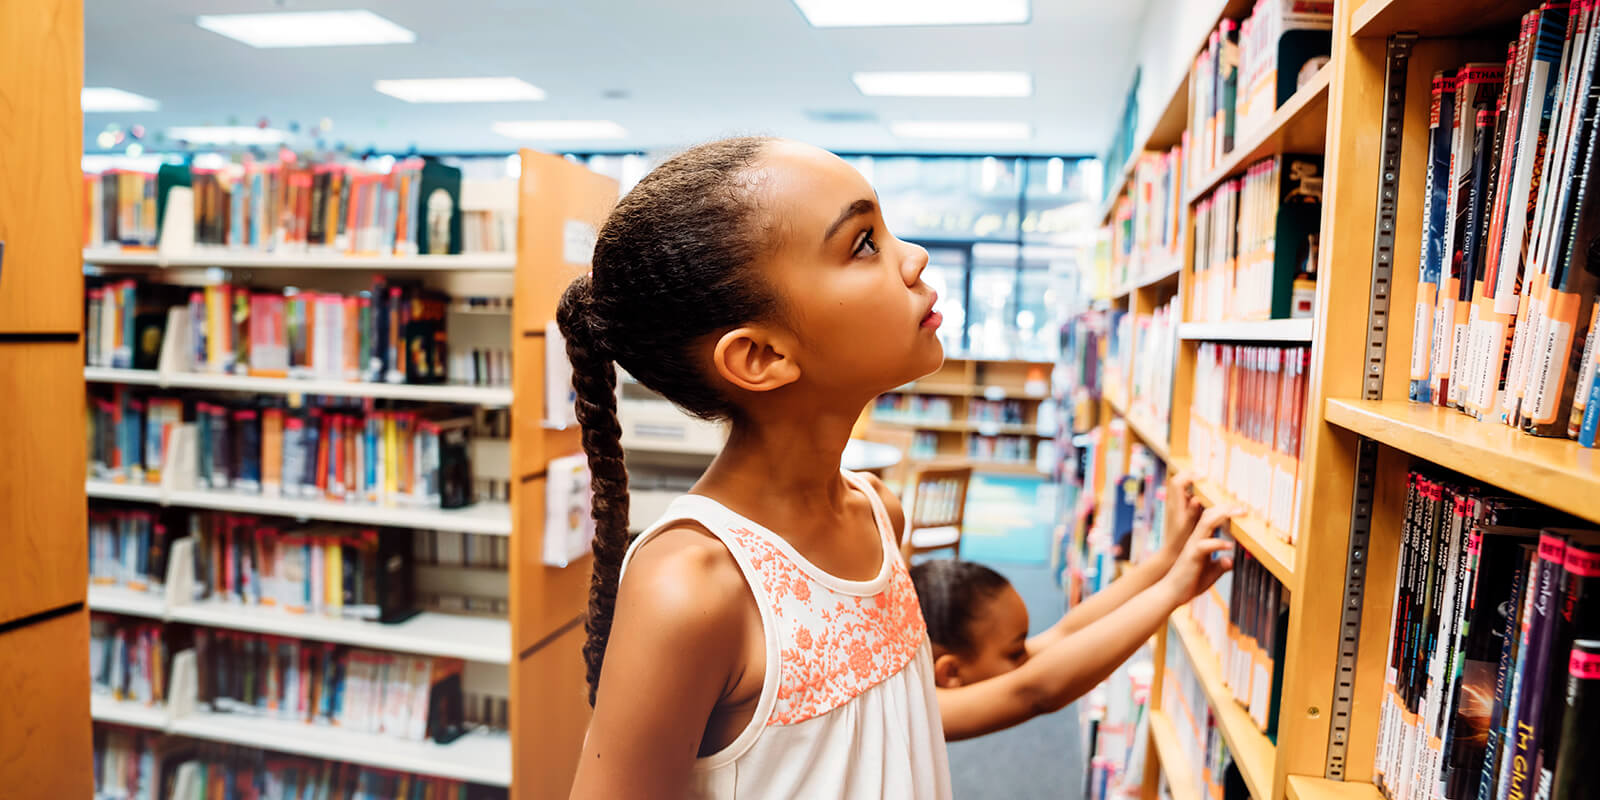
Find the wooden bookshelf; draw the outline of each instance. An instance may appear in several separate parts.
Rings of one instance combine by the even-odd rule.
[[[513,271],[517,264],[516,253],[474,253],[451,255],[357,255],[311,250],[299,253],[254,252],[246,250],[201,248],[181,254],[164,253],[151,249],[131,249],[105,247],[83,249],[81,256],[84,263],[95,266],[166,268],[210,268],[324,270],[358,270],[384,273],[405,271],[436,272],[464,271],[473,272]]]
[[[1238,541],[1292,592],[1296,587],[1295,576],[1295,548],[1272,533],[1268,525],[1254,514],[1246,513],[1233,518],[1229,524],[1230,534]],[[1212,480],[1198,478],[1194,484],[1194,494],[1206,508],[1239,505],[1238,501]],[[1187,458],[1177,457],[1170,462],[1179,470],[1187,470],[1190,466]]]
[[[1316,777],[1296,775],[1289,775],[1287,779],[1287,797],[1291,800],[1383,800],[1383,796],[1376,787],[1369,783],[1337,781]]]
[[[1253,3],[1248,0],[1222,0],[1216,4],[1216,12],[1206,25],[1204,34],[1188,49],[1182,52],[1177,62],[1181,70],[1170,90],[1157,95],[1161,100],[1153,116],[1154,122],[1146,133],[1136,141],[1127,160],[1118,171],[1117,177],[1098,210],[1097,217],[1102,225],[1108,224],[1117,200],[1125,191],[1139,157],[1145,151],[1160,151],[1168,149],[1180,141],[1187,127],[1188,101],[1190,93],[1190,67],[1194,56],[1204,48],[1210,31],[1224,18],[1237,18],[1247,14]]]
[[[1416,32],[1425,37],[1451,37],[1513,24],[1524,12],[1538,5],[1528,0],[1389,0],[1367,0],[1355,10],[1351,34],[1356,37],[1380,39],[1405,31]]]
[[[1492,485],[1503,487],[1536,501],[1593,522],[1600,522],[1600,450],[1585,449],[1572,440],[1531,436],[1503,424],[1479,421],[1452,409],[1410,402],[1404,399],[1376,401],[1329,399],[1326,405],[1326,421],[1347,430]]]
[[[89,382],[276,395],[321,395],[471,405],[486,407],[505,407],[511,405],[512,391],[511,387],[450,384],[412,384],[301,378],[278,378],[242,375],[179,372],[101,367],[84,367],[83,378]]]
[[[1194,667],[1213,711],[1219,728],[1253,798],[1259,800],[1272,797],[1276,756],[1276,747],[1258,728],[1246,709],[1235,701],[1222,676],[1220,658],[1209,646],[1198,628],[1189,618],[1185,610],[1180,610],[1171,617],[1170,626]]]
[[[1324,67],[1304,86],[1299,89],[1262,124],[1261,128],[1235,144],[1234,148],[1215,169],[1199,178],[1187,191],[1185,203],[1192,204],[1203,198],[1225,179],[1241,172],[1255,162],[1273,155],[1287,153],[1322,153],[1325,146],[1330,70]]]
[[[1136,277],[1129,283],[1113,289],[1112,297],[1114,300],[1126,298],[1138,291],[1166,284],[1171,284],[1175,286],[1182,271],[1183,264],[1181,257],[1173,264],[1161,267],[1142,276]]]
[[[592,558],[586,555],[563,569],[544,565],[546,467],[552,459],[582,451],[578,428],[556,429],[545,426],[546,329],[568,284],[589,269],[589,252],[574,253],[568,242],[574,231],[596,232],[617,200],[618,183],[558,157],[525,149],[520,152],[519,223],[513,319],[515,340],[512,463],[511,627],[512,631],[511,712],[512,799],[565,797],[573,780],[590,712],[581,651],[585,638],[582,620],[587,604]]]
[[[1201,341],[1267,342],[1308,343],[1313,340],[1313,318],[1306,318],[1251,321],[1199,322],[1184,322],[1179,327],[1179,338],[1184,340]]]
[[[86,468],[81,324],[83,281],[75,260],[82,241],[81,181],[84,17],[81,0],[36,0],[0,3],[0,51],[5,53],[5,68],[0,69],[0,243],[0,473],[0,695],[6,699],[0,738],[0,791],[28,798],[90,797],[95,791],[89,707],[89,619],[84,607],[88,553],[83,478]]]
[[[1172,800],[1206,800],[1197,790],[1192,765],[1188,763],[1179,743],[1173,721],[1162,709],[1152,709],[1149,714],[1150,741],[1153,747],[1155,759],[1166,774]]]

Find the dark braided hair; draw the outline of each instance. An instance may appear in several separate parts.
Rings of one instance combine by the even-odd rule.
[[[675,156],[652,171],[621,200],[598,232],[591,273],[572,282],[561,299],[556,316],[573,366],[577,416],[592,476],[593,512],[596,531],[584,654],[592,706],[611,626],[622,561],[628,544],[629,497],[620,425],[617,419],[615,362],[644,385],[694,415],[711,420],[732,419],[738,410],[714,384],[696,349],[711,335],[772,316],[778,304],[753,267],[769,244],[769,228],[755,206],[756,162],[770,139],[734,138],[703,144]]]
[[[963,655],[974,655],[974,643],[971,637],[971,626],[983,602],[992,598],[1010,583],[993,569],[974,562],[951,559],[937,559],[916,564],[910,571],[931,643],[949,651]]]

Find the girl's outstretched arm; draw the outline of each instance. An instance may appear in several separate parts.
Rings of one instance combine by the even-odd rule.
[[[632,797],[674,798],[686,796],[703,734],[717,703],[732,690],[741,667],[747,614],[758,614],[753,597],[730,553],[716,540],[692,527],[667,531],[638,551],[617,594],[615,616],[600,676],[595,707],[570,797],[574,799]]]
[[[1030,656],[1037,655],[1075,631],[1079,630],[1125,604],[1161,579],[1173,566],[1202,513],[1202,505],[1189,494],[1193,481],[1188,472],[1179,472],[1170,477],[1167,484],[1167,509],[1162,547],[1105,588],[1074,607],[1051,627],[1027,640],[1026,647]]]
[[[938,697],[946,740],[960,740],[1000,730],[1064,707],[1104,680],[1163,624],[1170,613],[1206,589],[1231,567],[1231,556],[1213,557],[1232,546],[1228,541],[1209,538],[1214,528],[1232,515],[1232,510],[1215,508],[1206,512],[1183,540],[1181,552],[1165,575],[1111,611],[1036,653],[1016,669],[969,685],[938,689]]]

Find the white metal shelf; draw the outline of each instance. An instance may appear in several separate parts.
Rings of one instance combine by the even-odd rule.
[[[405,622],[392,625],[311,614],[293,614],[279,609],[212,601],[172,607],[167,614],[172,621],[222,628],[331,642],[361,647],[423,655],[450,657],[485,663],[508,665],[511,659],[511,634],[508,620],[423,611]]]
[[[101,499],[151,503],[162,503],[162,493],[158,485],[144,484],[122,483],[91,478],[86,481],[86,492],[88,497]]]
[[[154,730],[165,730],[169,722],[168,710],[165,705],[148,706],[134,701],[118,700],[109,695],[96,692],[91,695],[91,719],[98,722],[110,723]]]
[[[458,509],[444,509],[370,505],[323,500],[276,498],[227,490],[191,489],[164,489],[158,486],[132,485],[92,479],[86,482],[86,496],[93,498],[123,500],[193,508],[223,510],[301,519],[503,536],[511,536],[512,524],[509,503],[481,502]]]
[[[496,407],[510,406],[513,396],[512,388],[442,384],[407,384],[296,378],[281,378],[201,373],[187,373],[100,367],[84,367],[84,377],[87,382],[108,383],[279,395],[296,394],[359,397],[426,402],[451,403]]]
[[[1184,322],[1179,325],[1179,338],[1184,340],[1274,342],[1312,342],[1313,318],[1299,318],[1256,321],[1219,322]]]
[[[84,263],[103,266],[182,267],[201,268],[312,269],[394,271],[513,271],[516,265],[516,253],[475,253],[454,255],[378,256],[357,256],[331,252],[319,253],[278,254],[230,250],[198,250],[182,255],[166,255],[153,251],[126,251],[120,248],[86,248],[82,254]]]
[[[166,619],[167,608],[163,595],[151,592],[143,592],[120,586],[95,585],[91,583],[88,588],[87,597],[88,608],[92,611],[99,611],[157,619]]]
[[[504,734],[476,730],[447,745],[429,741],[420,742],[351,731],[336,727],[252,716],[246,714],[197,711],[172,721],[166,730],[171,734],[236,744],[381,768],[502,787],[510,785],[511,765],[510,737]]]

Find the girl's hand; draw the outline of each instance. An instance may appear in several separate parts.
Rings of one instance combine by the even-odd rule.
[[[1204,510],[1199,500],[1192,495],[1193,477],[1189,471],[1180,471],[1170,476],[1167,483],[1163,543],[1157,554],[1166,565],[1172,565],[1180,555]]]
[[[1175,608],[1184,604],[1206,590],[1233,566],[1231,554],[1221,555],[1232,548],[1232,542],[1211,537],[1215,528],[1234,516],[1243,512],[1242,508],[1226,508],[1216,507],[1204,512],[1190,528],[1174,538],[1181,543],[1181,549],[1171,567],[1160,582],[1167,592]]]

